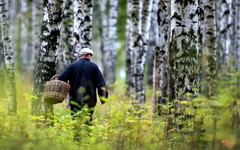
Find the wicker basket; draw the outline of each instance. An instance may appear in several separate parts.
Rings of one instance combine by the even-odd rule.
[[[69,91],[71,86],[67,83],[63,81],[58,80],[54,80],[55,78],[59,76],[59,74],[54,75],[51,79],[51,80],[46,82],[43,95],[44,97],[44,99],[47,103],[54,104],[63,102],[67,95]]]

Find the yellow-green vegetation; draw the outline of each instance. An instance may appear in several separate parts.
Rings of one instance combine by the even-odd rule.
[[[140,107],[131,105],[131,99],[124,96],[125,90],[124,86],[116,84],[114,92],[110,92],[110,97],[105,105],[97,105],[95,111],[92,125],[88,125],[88,119],[85,108],[79,114],[80,118],[73,120],[69,110],[63,107],[65,103],[54,105],[54,115],[50,119],[46,119],[42,116],[30,116],[31,101],[34,97],[31,92],[32,88],[31,84],[24,81],[17,77],[18,115],[8,115],[7,110],[7,100],[2,92],[0,96],[0,149],[29,149],[33,150],[42,149],[95,149],[168,149],[240,149],[240,123],[238,103],[240,95],[239,96],[238,81],[239,73],[232,71],[225,80],[218,84],[218,94],[209,100],[203,97],[193,98],[192,94],[187,94],[185,101],[180,101],[176,100],[166,106],[162,106],[162,115],[153,118],[151,107],[151,99],[152,91],[147,91],[147,105]],[[1,84],[1,91],[5,84]]]

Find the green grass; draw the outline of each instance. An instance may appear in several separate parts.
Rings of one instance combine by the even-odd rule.
[[[22,80],[20,76],[17,76],[16,80],[18,103],[18,114],[9,116],[7,112],[7,103],[5,91],[1,90],[0,101],[0,149],[29,149],[33,150],[44,149],[107,149],[238,149],[240,144],[239,138],[240,136],[239,126],[240,122],[238,105],[232,105],[236,102],[239,102],[238,96],[236,72],[231,74],[222,82],[218,84],[218,94],[210,100],[200,96],[197,98],[191,98],[191,94],[188,94],[186,101],[174,101],[179,103],[179,108],[172,108],[169,102],[169,107],[163,106],[166,112],[170,109],[173,113],[160,116],[153,119],[152,116],[151,104],[152,90],[147,91],[147,104],[138,110],[131,105],[131,99],[124,96],[125,89],[124,85],[115,85],[115,90],[110,93],[109,101],[104,105],[98,103],[95,109],[92,126],[85,125],[88,119],[85,110],[79,112],[81,117],[73,121],[69,110],[65,108],[64,102],[54,106],[54,116],[50,119],[46,119],[42,116],[30,116],[31,109],[32,83]],[[1,89],[4,89],[4,84],[1,84]],[[195,116],[185,119],[186,116]],[[171,118],[172,123],[168,123]]]

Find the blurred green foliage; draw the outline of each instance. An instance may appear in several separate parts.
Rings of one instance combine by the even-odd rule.
[[[55,112],[51,119],[47,119],[42,116],[30,116],[31,98],[33,100],[31,83],[28,83],[17,76],[18,115],[9,116],[7,113],[7,101],[4,95],[0,94],[0,149],[82,149],[240,149],[240,143],[239,139],[240,135],[239,99],[240,95],[239,87],[239,73],[233,70],[227,74],[224,80],[218,83],[218,90],[215,96],[210,99],[200,96],[197,98],[192,98],[192,94],[187,94],[185,101],[180,101],[176,100],[168,105],[162,105],[162,112],[161,116],[153,117],[151,106],[151,97],[153,91],[147,91],[147,104],[143,106],[131,105],[131,99],[124,96],[126,86],[117,83],[112,86],[116,89],[110,95],[108,102],[104,105],[97,104],[94,115],[92,125],[88,125],[89,119],[86,108],[79,112],[79,118],[73,120],[69,110],[64,107],[64,103],[58,104],[54,106]],[[0,89],[5,89],[2,83]]]

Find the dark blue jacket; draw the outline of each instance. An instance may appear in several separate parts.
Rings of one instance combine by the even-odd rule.
[[[98,89],[98,95],[102,97],[108,98],[108,94],[102,74],[99,69],[97,65],[93,63],[87,58],[81,58],[81,59],[71,64],[60,74],[59,79],[60,80],[67,82],[69,79],[69,83],[71,86],[71,88],[69,93],[70,97],[70,102],[72,101],[76,102],[81,106],[86,105],[86,103],[89,107],[93,107],[95,106],[97,102],[96,89]]]

